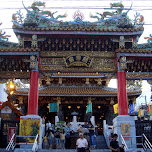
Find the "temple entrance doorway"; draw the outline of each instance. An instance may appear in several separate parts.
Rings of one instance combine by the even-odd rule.
[[[113,113],[113,105],[109,103],[111,98],[107,97],[46,97],[44,101],[41,101],[41,103],[43,103],[39,108],[39,114],[41,117],[45,116],[46,118],[45,122],[47,123],[49,121],[53,124],[55,125],[55,119],[57,115],[57,117],[59,121],[72,122],[75,115],[76,117],[77,124],[87,121],[87,122],[92,118],[94,119],[96,131],[96,135],[102,135],[103,133],[103,120],[107,120],[105,121],[110,125],[112,125],[112,121],[115,115]],[[49,104],[52,103],[56,103],[59,102],[59,111],[57,112],[50,112],[49,109]],[[89,100],[91,100],[92,106],[92,112],[86,113],[86,111]]]

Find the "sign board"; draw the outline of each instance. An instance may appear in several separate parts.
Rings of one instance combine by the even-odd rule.
[[[22,119],[22,117],[20,117],[20,122],[19,135],[22,136],[37,136],[35,135],[40,134],[40,119],[34,118]],[[35,139],[35,138],[32,137],[30,138],[31,137],[27,138],[27,142],[29,143],[33,143]]]
[[[11,139],[14,133],[15,133],[16,127],[9,127],[8,130],[8,141],[9,143]],[[14,138],[13,140],[15,140],[15,135]]]
[[[130,132],[130,123],[121,123],[121,133],[125,140],[129,140]],[[127,136],[128,136],[128,137],[127,138]]]
[[[1,113],[10,114],[12,113],[12,108],[11,110],[9,106],[5,106],[2,110],[1,108]]]

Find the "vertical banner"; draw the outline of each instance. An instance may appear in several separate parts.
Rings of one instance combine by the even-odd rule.
[[[87,105],[86,113],[92,112],[92,103],[91,103]]]
[[[147,109],[148,115],[149,113],[151,117],[152,113],[152,105],[148,105],[148,111]]]
[[[129,140],[127,139],[131,138],[126,136],[130,136],[130,123],[121,123],[121,133],[125,140]]]
[[[114,114],[117,114],[118,112],[118,103],[114,105],[113,104],[113,108]]]
[[[141,117],[141,113],[140,108],[138,112],[138,117]]]
[[[8,130],[8,141],[9,143],[11,139],[13,135],[14,134],[15,134],[16,130],[15,132],[16,128],[17,127],[9,127]],[[13,141],[14,140],[15,142],[15,135]]]
[[[134,103],[130,104],[129,110],[129,114],[130,113],[134,112],[134,104],[132,104]]]
[[[23,119],[21,117],[20,121],[19,136],[37,136],[35,135],[40,134],[40,119],[33,118]],[[30,137],[26,138],[29,143],[33,143],[35,139],[34,137]]]
[[[56,103],[50,103],[49,106],[49,112],[59,112],[59,105],[56,101]]]

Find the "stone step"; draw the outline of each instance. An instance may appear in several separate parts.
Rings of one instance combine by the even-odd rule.
[[[0,148],[0,152],[9,152],[4,148]],[[11,150],[10,149],[10,151],[11,151]]]
[[[108,147],[106,143],[105,139],[103,135],[98,135],[100,136],[96,136],[95,140],[96,144],[96,148],[99,149],[108,149]]]
[[[76,152],[76,149],[64,149],[66,150],[60,149],[49,149],[51,150],[47,149],[40,149],[42,150],[38,150],[38,152]],[[111,152],[111,150],[109,149],[93,149],[95,150],[90,150],[90,152]],[[32,150],[30,149],[25,149],[17,148],[13,151],[16,152],[32,152]]]
[[[64,149],[66,150],[60,149],[49,149],[51,150],[47,149],[40,149],[42,150],[38,150],[38,152],[76,152],[76,149]],[[13,151],[16,152],[32,152],[32,150],[31,149],[27,149],[17,148]],[[90,152],[111,152],[111,150],[109,149],[93,149],[95,150],[90,150]],[[124,152],[144,152],[144,150],[139,148],[137,149],[129,149],[126,151]],[[0,152],[2,152],[1,150]]]

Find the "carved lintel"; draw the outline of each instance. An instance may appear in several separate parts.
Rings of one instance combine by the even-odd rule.
[[[60,71],[64,70],[65,71],[116,71],[116,67],[114,66],[99,66],[91,67],[93,66],[89,67],[68,67],[68,68],[64,66],[53,66],[49,65],[51,66],[40,66],[39,69],[40,71],[44,71],[42,70],[47,71],[52,71],[53,70],[58,71],[60,68]]]
[[[105,52],[104,51],[99,53],[98,51],[93,51],[95,52],[89,51],[84,51],[80,52],[82,51],[77,52],[73,51],[59,51],[55,52],[51,51],[41,51],[40,54],[41,57],[63,57],[67,58],[69,56],[78,56],[76,55],[81,56],[89,56],[90,58],[94,57],[98,57],[99,59],[99,57],[108,58],[115,58],[116,56],[115,52],[111,51]]]
[[[126,75],[126,79],[143,79],[152,80],[152,72],[127,72]]]

